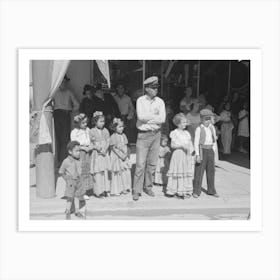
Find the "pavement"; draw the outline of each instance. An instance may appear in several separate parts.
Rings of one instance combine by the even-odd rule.
[[[86,220],[109,219],[119,219],[123,220],[134,219],[163,219],[167,220],[174,219],[197,220],[246,220],[250,211],[250,167],[249,156],[235,152],[232,156],[225,161],[218,161],[216,168],[216,175],[215,179],[216,185],[216,189],[220,196],[219,198],[212,197],[203,192],[199,198],[192,198],[183,200],[165,197],[160,186],[154,186],[155,197],[150,197],[143,193],[138,202],[133,201],[131,194],[114,197],[103,198],[103,199],[92,197],[87,202]],[[44,199],[36,197],[36,185],[30,186],[30,219],[35,220],[58,220],[65,219],[64,211],[66,202],[62,198],[64,193],[65,183],[60,176],[57,181],[56,192],[56,197],[49,199]],[[31,181],[35,182],[34,175],[34,170],[31,169]],[[135,154],[130,155],[132,163],[135,163]],[[204,175],[203,188],[206,189],[206,180]],[[78,219],[73,214],[71,219]]]

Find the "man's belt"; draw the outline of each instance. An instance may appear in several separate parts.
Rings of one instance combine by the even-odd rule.
[[[213,144],[208,145],[204,145],[202,144],[200,145],[202,149],[212,149],[213,148]]]
[[[160,132],[160,129],[152,130],[138,130],[140,129],[136,130],[139,132],[137,133],[152,133],[156,134],[156,133]]]

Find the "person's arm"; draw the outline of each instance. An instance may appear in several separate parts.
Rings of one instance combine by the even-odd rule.
[[[197,127],[195,131],[195,135],[194,144],[195,154],[196,156],[200,156],[199,148],[200,134],[200,127]]]
[[[97,150],[95,151],[99,152],[101,151],[101,147],[95,143],[96,141],[94,140],[96,140],[93,132],[92,131],[91,129],[89,134],[90,136],[92,150]]]
[[[74,112],[79,110],[79,108],[80,106],[78,101],[74,95],[70,90],[69,92],[73,108],[73,110]]]
[[[160,100],[159,105],[159,111],[158,115],[153,115],[151,120],[150,118],[150,120],[146,123],[150,124],[161,124],[165,122],[166,116],[165,104],[164,103],[162,100]]]
[[[136,103],[136,107],[137,117],[141,122],[146,123],[152,118],[152,114],[148,111],[149,109],[149,107],[144,104],[143,105],[142,99],[138,98]]]
[[[70,178],[70,176],[66,174],[67,164],[67,163],[65,160],[63,161],[58,173],[62,176],[65,181],[69,180]]]
[[[171,148],[174,149],[184,149],[183,145],[182,145],[178,139],[176,134],[174,130],[173,132],[170,133],[171,143]]]
[[[102,148],[101,152],[103,155],[104,156],[105,156],[109,148],[110,144],[110,135],[107,129],[105,128],[104,127],[104,132],[105,142],[103,146],[102,144]]]

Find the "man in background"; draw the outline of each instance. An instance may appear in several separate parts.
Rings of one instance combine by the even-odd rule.
[[[53,100],[54,106],[54,110],[53,114],[54,118],[54,123],[56,139],[57,158],[57,162],[58,168],[62,162],[67,156],[67,145],[70,140],[71,124],[71,112],[77,112],[79,108],[79,103],[74,94],[67,88],[67,84],[70,80],[66,74],[59,88],[54,95]]]
[[[125,126],[124,133],[125,133],[127,137],[129,142],[131,141],[130,133],[130,122],[134,116],[135,110],[130,97],[126,94],[125,93],[125,88],[123,84],[122,83],[118,83],[116,87],[116,94],[114,91],[112,94],[113,97],[118,106],[120,112],[121,118],[123,121]]]

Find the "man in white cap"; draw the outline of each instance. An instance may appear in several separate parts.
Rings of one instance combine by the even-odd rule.
[[[145,94],[137,99],[136,107],[137,117],[137,121],[136,125],[138,132],[136,147],[136,166],[133,187],[133,200],[136,201],[138,200],[143,191],[150,196],[155,196],[152,190],[155,171],[159,152],[161,132],[161,125],[165,122],[166,114],[164,101],[161,98],[157,97],[158,89],[158,77],[152,76],[144,81]]]

